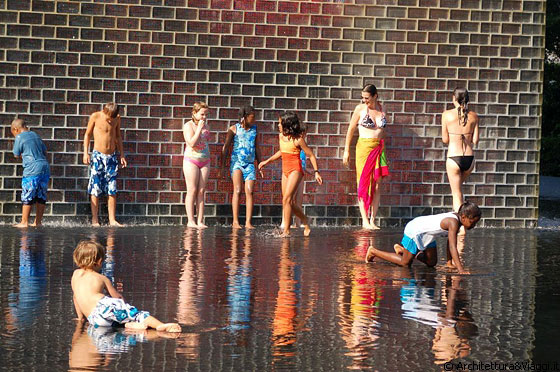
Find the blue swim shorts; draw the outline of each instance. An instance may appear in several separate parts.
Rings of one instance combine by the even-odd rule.
[[[110,155],[107,155],[95,150],[91,154],[90,175],[88,186],[88,193],[94,196],[98,197],[105,194],[110,195],[116,195],[117,191],[117,179],[119,160],[116,152]]]
[[[233,174],[235,170],[241,170],[243,176],[243,180],[246,181],[252,180],[256,180],[256,170],[255,165],[254,163],[250,163],[234,162],[230,167],[230,172],[233,178]]]
[[[416,244],[414,240],[406,235],[403,235],[403,237],[401,241],[401,245],[412,254],[415,255],[420,251],[422,251],[426,249],[427,248],[436,248],[437,246],[436,242],[435,240],[429,243],[428,246],[422,249],[419,249]]]
[[[50,177],[49,173],[43,173],[43,174],[31,176],[23,177],[22,180],[22,185],[21,200],[24,205],[31,205],[36,203],[45,204],[47,200],[47,194],[48,184]]]
[[[137,310],[135,307],[126,303],[121,299],[105,296],[100,299],[95,307],[88,317],[88,322],[96,327],[103,327],[116,326],[131,322],[142,322],[150,316],[149,312]]]

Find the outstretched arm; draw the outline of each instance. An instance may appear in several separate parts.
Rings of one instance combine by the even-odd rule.
[[[298,145],[304,151],[306,155],[309,159],[312,164],[316,181],[321,185],[322,183],[322,178],[319,172],[317,160],[313,152],[306,143],[305,139],[303,137],[298,140],[297,146]]]
[[[442,141],[444,144],[448,144],[449,142],[449,135],[447,127],[447,119],[445,113],[443,113],[441,118],[442,128]]]
[[[125,157],[124,154],[124,150],[122,137],[121,130],[121,118],[119,114],[116,119],[116,139],[117,149],[120,155],[120,162],[122,167],[124,168],[127,166],[127,162]]]
[[[479,119],[477,114],[473,112],[475,117],[475,121],[473,135],[472,140],[474,145],[477,145],[479,141]]]
[[[114,298],[123,299],[124,301],[124,298],[114,287],[111,282],[106,276],[102,275],[103,281],[104,284],[110,296]]]
[[[90,117],[84,137],[84,141],[83,145],[84,149],[83,158],[83,163],[85,164],[89,164],[90,162],[89,148],[90,140],[91,136],[92,136],[95,124],[95,114],[92,114]]]
[[[276,153],[266,160],[263,161],[259,163],[258,167],[259,169],[260,170],[269,163],[277,160],[277,159],[281,158],[281,152],[280,150],[276,152]]]
[[[343,157],[343,164],[347,167],[349,166],[350,150],[350,145],[359,120],[360,114],[360,104],[355,109],[351,118],[347,132],[345,141],[345,145]]]
[[[230,126],[230,127],[227,133],[225,142],[222,148],[221,155],[221,167],[224,168],[226,164],[226,156],[229,154],[235,133],[234,131],[235,127],[236,126]]]
[[[76,313],[77,313],[77,318],[80,322],[84,320],[85,316],[85,315],[81,310],[81,309],[78,304],[76,300],[75,296],[73,296],[73,301]]]
[[[463,266],[462,266],[457,248],[457,235],[459,231],[460,225],[458,221],[454,218],[450,217],[443,219],[440,225],[444,229],[448,231],[448,244],[447,248],[448,254],[448,267],[451,263],[449,257],[450,255],[455,265],[455,266],[460,274],[468,274],[468,271],[464,270]]]

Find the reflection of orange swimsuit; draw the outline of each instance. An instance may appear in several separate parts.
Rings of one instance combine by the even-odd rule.
[[[295,145],[293,140],[285,141],[281,136],[279,141],[280,145],[280,149],[282,157],[282,165],[283,173],[287,178],[292,171],[297,171],[303,174],[303,170],[301,161],[300,156],[300,149]]]

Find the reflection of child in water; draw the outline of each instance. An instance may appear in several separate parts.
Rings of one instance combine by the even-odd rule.
[[[9,304],[14,325],[18,328],[32,325],[41,313],[40,308],[45,298],[44,294],[46,286],[46,273],[45,256],[43,246],[43,235],[39,232],[32,232],[22,229],[19,267],[19,293],[10,295],[10,300]]]

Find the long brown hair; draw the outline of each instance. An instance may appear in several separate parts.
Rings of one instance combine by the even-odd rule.
[[[466,126],[468,119],[468,112],[469,94],[466,88],[455,88],[453,94],[459,106],[457,109],[458,111],[459,122],[464,126]]]

